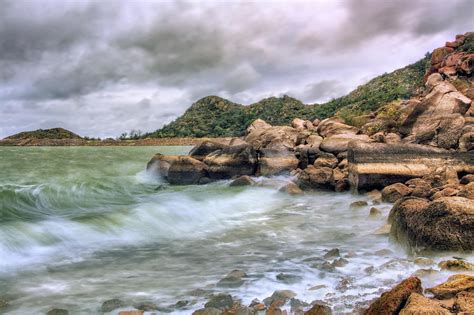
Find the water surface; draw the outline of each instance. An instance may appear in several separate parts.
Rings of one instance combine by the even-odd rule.
[[[177,314],[190,314],[207,300],[195,292],[228,292],[246,304],[255,298],[263,299],[277,289],[290,289],[298,293],[297,298],[307,302],[321,300],[331,305],[336,314],[351,313],[356,305],[362,305],[420,268],[435,268],[438,261],[453,255],[448,253],[431,257],[433,262],[425,266],[415,265],[413,256],[408,255],[403,248],[390,242],[387,237],[372,234],[383,224],[391,206],[387,204],[377,205],[384,215],[369,219],[369,206],[351,210],[349,204],[356,200],[371,200],[348,193],[312,192],[296,198],[277,191],[289,178],[258,179],[259,187],[228,187],[228,180],[201,186],[170,186],[145,171],[146,162],[157,152],[165,154],[185,154],[190,147],[2,147],[0,153],[0,295],[10,300],[10,305],[2,311],[8,314],[42,314],[52,308],[66,308],[73,314],[99,314],[101,304],[107,299],[120,298],[130,306],[141,301],[150,301]],[[249,274],[246,282],[239,288],[223,288],[214,286],[221,278],[234,269],[240,269]],[[324,265],[325,260],[330,264],[335,258],[322,259],[327,250],[338,248],[349,264],[329,270]],[[443,281],[449,273],[436,272],[422,275],[424,287]],[[170,307],[179,301],[186,301],[184,307],[178,309]]]

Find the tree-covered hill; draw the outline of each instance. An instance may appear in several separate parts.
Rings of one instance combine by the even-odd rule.
[[[360,86],[347,95],[322,104],[315,104],[307,105],[289,96],[267,98],[247,106],[237,104],[217,96],[207,96],[194,103],[185,113],[174,121],[154,132],[146,134],[143,137],[209,137],[238,136],[242,135],[249,124],[255,119],[260,118],[274,125],[282,125],[289,124],[294,117],[312,120],[317,118],[322,119],[332,116],[343,107],[346,115],[353,113],[359,115],[373,111],[385,104],[397,99],[406,99],[419,92],[423,86],[423,78],[430,56],[426,57],[415,63],[398,70],[379,76]]]
[[[10,136],[4,139],[16,140],[27,139],[82,139],[80,136],[68,130],[61,128],[52,128],[50,129],[40,129],[33,131],[20,132],[20,133]]]

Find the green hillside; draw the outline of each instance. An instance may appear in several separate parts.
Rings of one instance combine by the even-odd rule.
[[[156,131],[144,135],[144,137],[203,137],[238,136],[242,135],[247,127],[253,120],[260,118],[274,125],[282,125],[289,124],[294,117],[312,120],[317,118],[322,119],[332,116],[343,107],[345,116],[364,114],[374,110],[385,104],[397,99],[405,99],[417,93],[423,86],[423,75],[431,57],[427,55],[426,57],[415,63],[387,74],[383,74],[360,86],[347,95],[322,104],[305,105],[298,100],[288,96],[267,98],[253,104],[246,106],[234,103],[217,96],[210,96],[203,98],[195,103],[181,116],[171,123]]]
[[[82,139],[80,136],[72,132],[62,128],[53,128],[51,129],[40,129],[33,131],[20,132],[20,133],[10,136],[4,139],[18,140],[25,139]]]

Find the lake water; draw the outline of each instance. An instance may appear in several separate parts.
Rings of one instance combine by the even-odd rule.
[[[347,193],[313,192],[294,197],[277,191],[288,178],[258,179],[259,187],[228,187],[229,180],[201,186],[170,186],[145,171],[146,162],[157,152],[165,154],[185,154],[190,147],[2,147],[0,151],[0,297],[10,301],[9,306],[0,311],[7,314],[43,314],[51,308],[66,308],[73,314],[99,314],[101,303],[112,298],[121,298],[129,306],[144,301],[150,301],[177,314],[189,314],[203,305],[207,298],[195,295],[197,288],[202,292],[227,292],[247,305],[255,298],[264,299],[280,288],[294,290],[301,301],[322,300],[331,306],[335,314],[351,313],[356,305],[365,303],[421,268],[437,268],[436,263],[454,254],[433,255],[433,263],[423,266],[414,264],[415,256],[408,255],[402,247],[390,242],[387,236],[377,236],[372,233],[383,224],[392,205],[386,204],[377,205],[384,215],[369,219],[370,202],[368,198]],[[245,271],[248,275],[245,283],[239,288],[221,288],[214,285],[234,268]],[[323,255],[332,248],[338,248],[347,265],[330,270],[324,267]],[[425,288],[443,281],[450,273],[438,272],[421,276]],[[353,209],[348,206],[355,200],[368,200],[369,206]],[[186,301],[181,308],[168,308],[179,301]]]

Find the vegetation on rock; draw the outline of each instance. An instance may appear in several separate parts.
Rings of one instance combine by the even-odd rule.
[[[10,136],[4,139],[18,140],[23,139],[82,139],[80,136],[68,130],[61,128],[52,128],[50,129],[40,129],[33,131],[20,132],[20,133]]]

